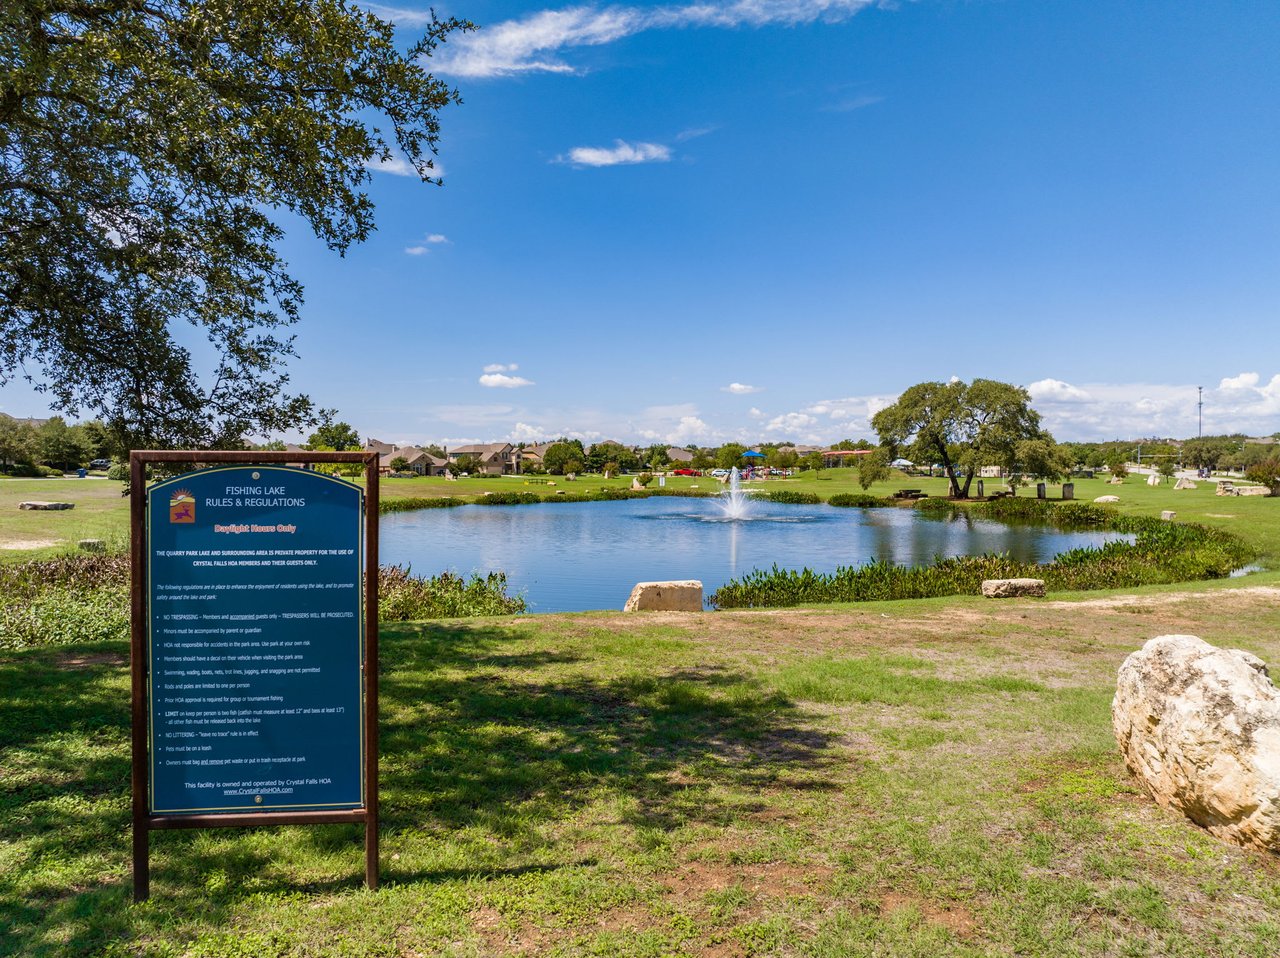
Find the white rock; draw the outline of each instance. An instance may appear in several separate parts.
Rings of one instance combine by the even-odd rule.
[[[19,504],[19,510],[26,510],[51,511],[69,510],[74,508],[74,504],[70,503],[46,501],[26,501]]]
[[[1161,483],[1161,477],[1157,474],[1153,473],[1148,476],[1146,481],[1148,486],[1159,486]]]
[[[1046,593],[1044,580],[1027,578],[984,580],[981,585],[982,595],[989,598],[1001,598],[1027,596],[1043,597]]]
[[[703,607],[703,586],[700,580],[640,582],[633,589],[622,611],[701,611]]]
[[[1182,478],[1177,480],[1174,486],[1174,490],[1180,490],[1197,489],[1197,484],[1192,479]]]
[[[1280,853],[1280,694],[1271,682],[1264,663],[1247,651],[1219,649],[1192,635],[1168,635],[1151,639],[1122,663],[1112,707],[1113,729],[1127,766],[1157,803],[1180,812],[1224,840]]]
[[[1162,510],[1160,518],[1165,521],[1173,521],[1176,517],[1176,511],[1170,510]]]
[[[1239,486],[1235,487],[1235,492],[1237,496],[1270,496],[1270,490],[1268,486]]]
[[[1120,501],[1120,497],[1113,495],[1104,495],[1095,498],[1093,501],[1096,503],[1112,503]]]

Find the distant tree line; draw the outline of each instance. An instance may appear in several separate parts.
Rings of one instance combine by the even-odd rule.
[[[8,475],[41,475],[48,471],[62,472],[82,467],[93,460],[117,457],[122,453],[114,436],[101,422],[95,420],[71,425],[58,416],[39,422],[17,419],[0,413],[0,468]]]

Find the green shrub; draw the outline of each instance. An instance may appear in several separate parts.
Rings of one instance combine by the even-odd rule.
[[[379,506],[379,514],[386,514],[405,511],[412,511],[421,509],[444,508],[465,505],[468,500],[460,498],[446,497],[406,497],[391,499],[380,499]]]
[[[537,493],[518,491],[501,491],[487,494],[475,500],[476,504],[491,506],[537,504],[543,502],[543,497]]]
[[[389,566],[379,569],[379,620],[386,622],[426,619],[516,614],[525,611],[526,603],[522,597],[508,595],[506,573],[494,572],[485,575],[475,574],[468,578],[449,572],[430,577],[415,577],[407,567]]]
[[[934,496],[929,496],[914,501],[914,507],[919,510],[931,513],[954,513],[960,508],[947,498]]]
[[[130,477],[130,471],[127,463],[119,462],[113,462],[107,472],[107,478],[111,480],[120,481],[127,481]]]
[[[809,505],[818,504],[822,501],[820,497],[813,493],[794,490],[779,490],[766,492],[759,497],[772,502],[786,504]]]
[[[840,493],[832,496],[827,500],[828,504],[835,507],[870,508],[886,507],[894,505],[894,500],[884,499],[868,494],[860,494]]]

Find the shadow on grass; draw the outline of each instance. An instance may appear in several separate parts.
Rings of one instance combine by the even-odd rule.
[[[381,791],[383,840],[425,832],[439,843],[470,835],[434,868],[383,861],[387,882],[445,882],[591,864],[553,849],[534,856],[554,860],[530,864],[529,849],[548,845],[541,833],[602,796],[614,797],[622,824],[654,832],[694,822],[724,822],[751,808],[751,793],[824,767],[828,738],[807,728],[789,701],[737,672],[718,668],[670,669],[646,662],[598,663],[589,655],[539,650],[517,626],[418,623],[384,628],[381,667]],[[364,830],[351,826],[162,833],[152,836],[154,909],[129,909],[128,669],[108,660],[68,669],[65,661],[106,650],[105,645],[22,651],[0,661],[0,806],[11,865],[0,878],[0,927],[12,929],[6,947],[23,954],[90,953],[115,939],[164,934],[175,925],[216,927],[230,921],[250,895],[285,893],[323,894],[360,887],[358,847]],[[482,844],[494,850],[471,859],[470,850]],[[348,860],[351,873],[330,878]]]

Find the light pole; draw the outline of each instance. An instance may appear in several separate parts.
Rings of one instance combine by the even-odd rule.
[[[1203,386],[1198,386],[1198,432],[1197,437],[1202,439],[1203,409]]]

